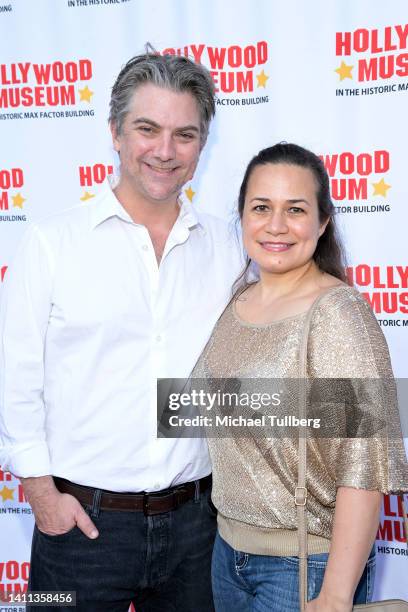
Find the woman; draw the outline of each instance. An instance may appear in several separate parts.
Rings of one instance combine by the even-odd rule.
[[[335,231],[328,176],[321,161],[312,153],[294,144],[278,144],[260,152],[249,164],[240,190],[239,206],[244,246],[249,257],[259,268],[259,281],[250,283],[244,282],[222,315],[193,373],[194,378],[273,379],[298,377],[300,343],[307,313],[316,299],[321,299],[313,311],[307,347],[307,373],[309,378],[393,378],[386,342],[369,306],[356,290],[346,285],[340,247]],[[293,612],[299,609],[297,522],[294,498],[298,472],[297,437],[276,438],[218,432],[209,442],[213,468],[213,501],[218,510],[218,532],[213,555],[213,588],[216,611],[241,612],[253,611]],[[393,440],[388,451],[385,441],[358,437],[348,440],[321,438],[308,440],[307,465],[308,597],[307,612],[349,612],[354,604],[370,601],[375,563],[373,545],[378,524],[382,492],[406,488],[408,483],[405,456],[401,441]]]

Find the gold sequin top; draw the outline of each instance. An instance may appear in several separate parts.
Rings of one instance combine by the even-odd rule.
[[[408,490],[408,469],[400,429],[398,409],[395,404],[394,384],[388,349],[384,336],[368,304],[356,289],[344,285],[330,289],[317,306],[312,318],[308,343],[307,363],[308,377],[315,379],[340,378],[364,379],[373,378],[389,379],[392,402],[388,398],[381,407],[387,426],[392,424],[394,433],[386,439],[361,438],[343,439],[333,437],[309,439],[307,449],[307,517],[309,540],[309,553],[328,551],[334,513],[337,486],[345,486],[386,492]],[[219,527],[222,537],[236,549],[255,554],[297,554],[297,518],[293,497],[298,475],[297,436],[279,439],[247,435],[220,435],[219,431],[208,440],[213,469],[213,501],[219,512]],[[233,299],[218,321],[210,339],[191,376],[204,379],[219,378],[297,378],[299,370],[299,353],[306,313],[265,324],[250,324],[240,320],[236,313]]]

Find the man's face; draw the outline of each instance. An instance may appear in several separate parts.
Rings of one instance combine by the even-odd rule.
[[[196,99],[188,92],[178,93],[149,83],[138,87],[133,94],[120,134],[118,134],[115,126],[111,126],[115,150],[120,154],[121,168],[120,184],[136,196],[150,202],[174,203],[183,185],[192,178],[199,158],[200,148],[200,116]]]

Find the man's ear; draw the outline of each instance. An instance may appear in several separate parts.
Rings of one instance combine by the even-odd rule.
[[[201,136],[201,133],[200,136],[200,155],[207,141],[208,136],[209,132],[208,130],[205,135]]]
[[[109,125],[110,125],[110,129],[112,136],[112,140],[114,149],[118,154],[120,151],[120,144],[119,140],[120,140],[118,133],[116,122],[112,121],[111,121]]]

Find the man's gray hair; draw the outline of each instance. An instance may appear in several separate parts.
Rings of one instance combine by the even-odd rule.
[[[204,67],[183,56],[167,55],[160,56],[155,52],[150,51],[151,47],[147,45],[148,52],[134,57],[128,61],[119,74],[112,89],[110,104],[109,122],[114,125],[119,135],[122,129],[124,120],[129,110],[130,102],[134,92],[139,86],[149,83],[177,92],[188,92],[192,94],[197,102],[200,114],[200,134],[201,146],[204,145],[208,134],[209,124],[215,113],[215,88],[213,80],[208,70]]]

